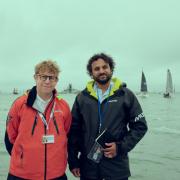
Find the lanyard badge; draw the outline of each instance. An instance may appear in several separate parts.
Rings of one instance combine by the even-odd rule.
[[[42,121],[46,127],[47,131],[49,128],[49,124],[54,115],[55,103],[54,101],[54,104],[50,114],[49,122],[47,124],[47,121],[43,114],[40,112],[38,112],[39,116],[40,116]]]
[[[49,128],[49,124],[51,120],[53,117],[55,106],[55,102],[52,109],[53,110],[51,110],[49,122],[47,122],[47,121],[43,114],[39,112],[40,113],[38,113],[41,118],[42,121],[46,127],[47,131]],[[45,144],[51,144],[55,142],[55,138],[54,135],[43,135],[42,138],[42,143]]]
[[[54,135],[43,135],[42,140],[43,145],[44,144],[48,144],[53,143],[55,142]]]

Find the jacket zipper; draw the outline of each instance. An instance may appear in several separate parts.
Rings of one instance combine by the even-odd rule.
[[[45,160],[44,164],[45,162],[44,167],[44,180],[46,180],[47,176],[47,145],[45,142],[45,158],[44,162]],[[53,100],[47,105],[44,115],[46,117],[47,110],[52,102],[53,102]],[[46,136],[47,133],[47,129],[45,128],[47,128],[45,124],[44,126],[44,131]],[[46,118],[45,117],[45,119],[46,119]]]
[[[46,180],[47,170],[47,145],[45,142],[45,153],[44,166],[44,180]],[[46,127],[44,124],[44,126],[45,136],[47,132],[46,133],[47,129],[46,131]]]

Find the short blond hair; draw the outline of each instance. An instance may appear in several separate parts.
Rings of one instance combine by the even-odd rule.
[[[60,72],[60,69],[56,62],[51,60],[45,60],[39,63],[35,66],[35,74],[44,73],[42,72],[49,71],[47,72],[52,73],[58,76]]]

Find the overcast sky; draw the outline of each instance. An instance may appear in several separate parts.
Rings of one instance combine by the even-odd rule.
[[[138,91],[140,87],[141,72],[143,68],[146,77],[149,91],[165,91],[166,72],[168,67],[171,70],[174,84],[175,84],[176,91],[180,91],[180,84],[179,80],[180,72],[180,0],[45,0],[0,0],[0,87],[0,91],[11,91],[15,87],[22,90],[31,88],[34,84],[33,76],[34,72],[34,66],[41,61],[49,58],[55,60],[59,64],[62,71],[60,75],[60,80],[57,89],[62,90],[71,82],[73,87],[82,90],[90,79],[86,72],[86,65],[88,60],[93,54],[101,52],[107,53],[113,57],[116,63],[114,75],[124,81],[131,90]]]

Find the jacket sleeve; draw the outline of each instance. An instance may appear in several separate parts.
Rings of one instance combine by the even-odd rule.
[[[81,116],[79,106],[78,99],[76,96],[76,99],[73,105],[72,110],[72,122],[70,130],[68,137],[68,157],[69,169],[71,170],[75,168],[79,168],[79,161],[78,156],[81,150],[80,151],[81,137]]]
[[[68,131],[69,132],[72,119],[72,118],[69,106],[67,102],[65,101],[64,100],[65,106],[66,110],[65,108],[66,114],[65,120],[66,118],[64,125],[65,130],[68,135]]]
[[[130,91],[125,95],[128,96],[124,99],[127,99],[125,103],[127,104],[126,110],[128,125],[128,129],[127,133],[122,140],[118,145],[118,149],[119,153],[126,153],[132,150],[136,145],[143,137],[147,131],[148,128],[147,125],[144,114],[143,115],[142,109],[135,95]]]
[[[10,109],[9,113],[8,114],[6,125],[6,130],[4,139],[6,148],[9,154],[11,155],[12,147],[13,149],[13,144],[14,144],[18,134],[19,122],[20,119],[18,113],[19,115],[19,112],[16,101],[15,101]]]
[[[12,152],[13,145],[10,141],[7,133],[7,131],[6,129],[4,140],[6,148],[7,152],[8,150],[9,155],[11,155],[11,150]]]

